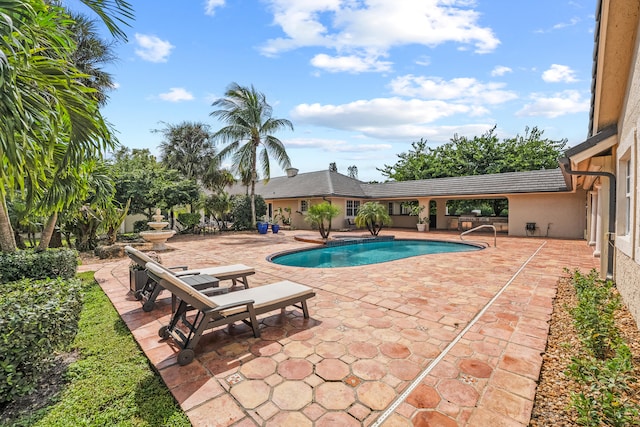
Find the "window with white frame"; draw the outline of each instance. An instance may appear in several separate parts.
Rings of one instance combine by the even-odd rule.
[[[625,207],[624,205],[625,213],[625,225],[624,234],[628,236],[631,232],[631,213],[632,199],[631,195],[632,191],[632,183],[631,176],[632,172],[631,163],[630,159],[624,162],[625,168],[624,183],[624,191],[625,189],[624,199]]]
[[[354,200],[347,200],[346,203],[346,216],[349,217],[355,217],[360,206],[360,201]]]
[[[308,211],[308,201],[306,200],[301,200],[300,203],[300,212],[302,212],[304,213]]]

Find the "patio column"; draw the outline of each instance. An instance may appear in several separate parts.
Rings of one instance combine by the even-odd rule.
[[[603,206],[602,208],[601,198],[599,194],[600,190],[600,186],[595,186],[597,193],[596,197],[598,202],[597,205],[596,226],[595,241],[595,247],[593,255],[595,257],[600,257],[601,253],[602,235],[602,214]]]
[[[592,191],[589,193],[591,197],[590,210],[590,227],[588,243],[589,246],[595,246],[596,242],[596,233],[597,217],[598,195],[596,191]]]

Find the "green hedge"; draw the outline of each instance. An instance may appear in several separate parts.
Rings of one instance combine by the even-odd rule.
[[[25,279],[0,286],[0,402],[7,402],[32,390],[38,375],[51,361],[55,352],[62,349],[71,343],[77,331],[79,317],[82,306],[81,293],[81,285],[78,280],[57,278],[40,280]]]
[[[70,249],[49,249],[42,252],[38,252],[31,250],[23,250],[12,253],[0,253],[0,283],[6,283],[26,278],[39,279],[58,277],[67,278],[71,278],[75,276],[78,264],[78,256],[77,251]]]

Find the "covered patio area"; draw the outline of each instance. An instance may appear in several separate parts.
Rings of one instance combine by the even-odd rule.
[[[296,268],[270,264],[265,257],[276,252],[314,245],[293,239],[297,233],[310,234],[306,231],[282,231],[277,234],[225,234],[172,239],[168,243],[172,250],[161,254],[164,265],[187,264],[190,268],[240,263],[254,267],[257,273],[249,279],[252,287],[287,279],[315,288],[316,296],[309,300],[310,320],[305,320],[299,310],[278,311],[262,317],[260,338],[254,338],[249,328],[241,324],[209,333],[202,338],[193,363],[180,367],[176,360],[177,350],[170,341],[161,341],[157,330],[169,321],[171,300],[169,293],[161,294],[157,308],[147,314],[129,292],[128,259],[106,264],[82,266],[86,270],[96,270],[96,277],[144,351],[195,426],[340,426],[483,425],[528,426],[544,350],[556,284],[566,268],[587,270],[598,267],[585,241],[499,236],[497,246],[474,252],[420,256],[381,264],[333,269]],[[458,235],[444,232],[421,233],[397,229],[382,231],[400,238],[459,239]]]

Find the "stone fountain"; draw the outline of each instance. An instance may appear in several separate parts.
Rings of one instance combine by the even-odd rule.
[[[156,209],[156,214],[152,216],[153,221],[147,223],[152,230],[140,232],[140,236],[145,240],[152,243],[152,250],[157,251],[167,250],[166,241],[175,234],[175,230],[164,230],[165,227],[170,224],[166,221],[163,221],[164,217],[161,213],[160,209]]]

